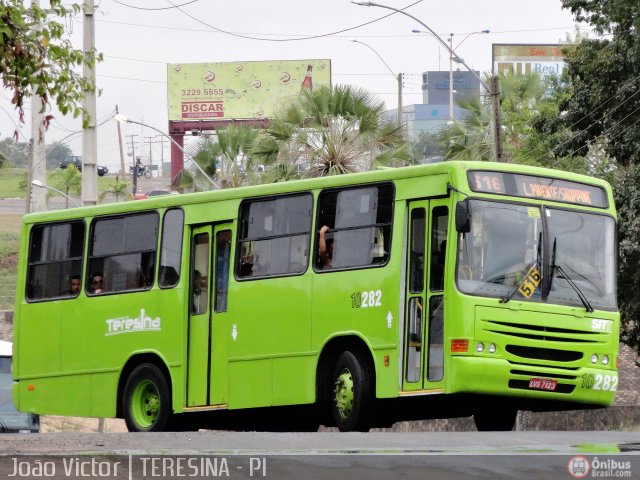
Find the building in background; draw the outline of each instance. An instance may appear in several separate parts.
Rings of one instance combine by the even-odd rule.
[[[403,107],[403,122],[406,127],[409,138],[413,140],[417,139],[422,132],[436,133],[451,120],[450,103],[450,71],[432,71],[424,72],[422,77],[423,103],[419,104],[407,105]],[[466,100],[474,98],[480,98],[480,90],[479,71],[472,72],[456,70],[452,72],[453,78],[453,120],[458,121],[464,119],[465,111],[456,104],[461,100]],[[397,108],[386,113],[385,121],[396,121],[397,115]]]

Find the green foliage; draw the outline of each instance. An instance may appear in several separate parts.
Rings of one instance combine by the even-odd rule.
[[[403,137],[403,130],[394,124],[380,122],[384,104],[375,100],[364,90],[339,85],[332,88],[324,87],[303,94],[275,117],[266,135],[259,138],[252,153],[268,168],[266,177],[275,181],[302,176],[317,177],[369,170],[381,166],[403,166],[410,162],[410,155]]]
[[[93,52],[84,53],[80,50],[73,48],[70,41],[65,37],[64,18],[71,13],[79,13],[80,7],[74,3],[70,8],[63,6],[62,0],[50,0],[47,10],[32,4],[27,5],[23,0],[1,0],[0,5],[0,74],[3,86],[12,92],[12,102],[19,111],[20,122],[24,121],[24,98],[29,95],[32,86],[43,100],[43,110],[53,98],[62,115],[71,114],[76,117],[82,114],[84,123],[88,124],[88,118],[81,105],[84,90],[93,91],[95,86],[85,81],[78,68],[85,63],[92,66],[103,57]]]
[[[640,165],[634,164],[620,170],[614,194],[618,212],[619,226],[618,236],[619,244],[618,285],[622,287],[618,291],[618,300],[622,318],[621,340],[637,349],[640,342],[640,277],[637,272],[640,259]]]
[[[593,40],[583,39],[575,48],[567,49],[565,59],[571,92],[562,108],[567,114],[562,118],[574,133],[573,140],[566,145],[567,150],[579,151],[584,155],[592,144],[601,144],[606,154],[620,165],[627,165],[640,162],[640,61],[640,35],[640,3],[636,0],[612,0],[606,1],[562,0],[563,6],[570,9],[578,21],[590,22],[599,34],[611,34],[610,38]]]
[[[73,154],[71,148],[65,144],[58,142],[46,146],[46,165],[48,170],[53,170],[59,167],[61,161],[68,156]]]
[[[120,180],[119,175],[116,175],[114,181],[107,185],[105,189],[100,192],[99,199],[102,203],[109,194],[115,197],[115,203],[119,202],[121,198],[124,200],[128,200],[133,198],[133,194],[131,192],[131,184]]]
[[[445,153],[445,149],[440,141],[440,134],[425,131],[421,133],[415,141],[411,143],[411,156],[414,163],[419,162],[425,158],[444,157]]]
[[[192,157],[210,178],[214,179],[219,188],[232,188],[256,182],[253,176],[257,166],[252,155],[252,149],[259,134],[257,130],[248,127],[233,125],[225,129],[216,130],[215,140],[211,137],[202,137]],[[182,179],[181,184],[182,188],[202,189],[202,183],[198,178],[197,174],[186,172]],[[210,183],[206,186],[210,189]]]
[[[29,147],[29,143],[25,142],[17,142],[10,138],[5,138],[0,141],[0,156],[6,159],[5,166],[26,167],[28,163],[30,149]]]
[[[65,193],[65,195],[79,195],[82,182],[82,175],[75,165],[71,164],[64,170],[60,169],[57,170],[49,177],[53,187]],[[65,208],[69,208],[69,199],[65,197]],[[54,193],[49,191],[48,195]]]
[[[470,99],[472,100],[458,102],[459,106],[463,108],[468,112],[462,122],[456,121],[444,128],[439,136],[442,146],[445,150],[445,159],[450,160],[490,160],[493,156],[493,149],[491,133],[490,114],[487,108],[482,105],[478,99]]]

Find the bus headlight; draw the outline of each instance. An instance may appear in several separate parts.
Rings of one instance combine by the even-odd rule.
[[[609,363],[609,359],[607,355],[603,355],[601,361],[603,365],[608,365]]]
[[[492,343],[490,345],[489,343],[488,349],[489,353],[493,354],[494,353],[496,352],[496,345]]]
[[[592,363],[595,364],[598,362],[598,355],[596,354],[592,354],[591,359]]]
[[[484,351],[484,344],[482,342],[478,342],[476,346],[476,351],[480,353]]]

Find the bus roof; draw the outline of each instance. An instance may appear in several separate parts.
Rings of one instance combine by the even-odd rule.
[[[157,196],[152,198],[68,209],[33,213],[23,216],[23,223],[28,224],[44,221],[51,221],[88,216],[122,213],[156,208],[180,206],[205,202],[247,198],[307,190],[335,187],[416,177],[426,175],[447,174],[450,178],[466,176],[468,170],[478,170],[519,173],[556,178],[593,185],[610,189],[606,181],[584,175],[564,171],[518,164],[472,161],[449,161],[440,163],[399,168],[385,168],[372,171],[318,178],[314,178],[226,189],[222,189],[178,195]],[[462,191],[472,192],[467,188],[458,188]]]

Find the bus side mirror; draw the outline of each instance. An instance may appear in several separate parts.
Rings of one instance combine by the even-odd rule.
[[[461,201],[457,202],[456,206],[455,219],[456,229],[458,233],[466,233],[470,232],[471,224],[471,213],[468,199],[466,199]]]

